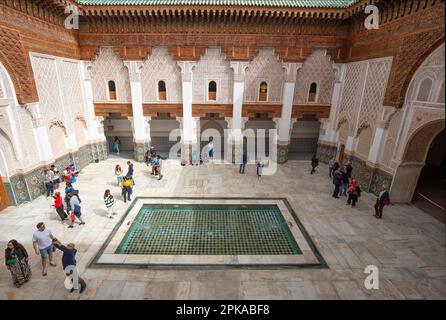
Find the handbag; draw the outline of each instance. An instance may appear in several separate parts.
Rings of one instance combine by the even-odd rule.
[[[74,213],[71,213],[69,219],[70,217],[70,221],[73,222],[75,221],[75,217]]]

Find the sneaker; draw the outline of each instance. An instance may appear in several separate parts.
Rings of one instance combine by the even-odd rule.
[[[79,225],[84,225],[85,223],[86,222],[83,222],[79,223]]]
[[[47,276],[47,271],[45,270],[42,271],[42,276]]]
[[[117,213],[115,212],[111,213],[114,215],[117,215]]]
[[[69,226],[67,227],[69,228],[73,228],[73,226],[71,225]]]
[[[79,292],[80,294],[84,292],[87,286],[86,285],[83,287],[81,287]]]
[[[58,266],[54,263],[50,262],[49,265],[53,267],[54,267]]]

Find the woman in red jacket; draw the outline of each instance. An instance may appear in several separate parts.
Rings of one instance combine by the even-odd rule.
[[[51,207],[53,207],[57,210],[56,211],[62,220],[63,222],[67,217],[67,215],[64,210],[63,202],[60,192],[56,192],[54,196],[53,195],[54,203]]]

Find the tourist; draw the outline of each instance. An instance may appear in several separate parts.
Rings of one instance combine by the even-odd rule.
[[[113,151],[116,152],[117,155],[119,155],[120,147],[120,141],[118,137],[116,135],[114,138],[113,147]]]
[[[128,171],[126,175],[127,177],[131,179],[132,183],[132,185],[135,185],[134,178],[134,167],[133,163],[132,163],[129,161],[127,161],[128,167]]]
[[[5,263],[7,267],[11,274],[14,285],[19,288],[26,282],[30,280],[32,273],[30,267],[28,263],[28,254],[24,246],[19,243],[15,240],[10,240],[7,245],[7,247],[5,250]]]
[[[313,155],[311,159],[311,163],[312,169],[310,173],[311,174],[313,174],[315,172],[315,168],[319,165],[319,161],[316,155]]]
[[[60,180],[60,173],[56,166],[54,164],[52,165],[51,165],[50,169],[53,173],[53,185],[55,190],[57,190],[59,189],[59,185],[61,181]]]
[[[60,192],[56,192],[54,196],[53,195],[54,203],[51,207],[53,207],[55,208],[57,213],[61,219],[62,221],[66,220],[68,216],[67,215],[64,210],[63,202]]]
[[[73,187],[71,182],[66,182],[65,193],[66,194],[73,192],[75,190],[74,187]]]
[[[72,292],[79,289],[78,286],[80,283],[80,288],[79,293],[83,293],[87,286],[85,281],[79,276],[79,272],[77,268],[77,263],[75,258],[77,251],[74,243],[69,243],[65,246],[61,244],[61,242],[56,239],[53,242],[55,247],[63,252],[62,259],[62,266],[64,270],[67,277],[75,274],[77,277],[77,282],[72,279],[73,287],[70,292]],[[76,269],[76,273],[74,273],[73,269]]]
[[[340,166],[338,162],[336,160],[333,165],[333,167],[332,174],[340,168]]]
[[[41,256],[41,261],[43,269],[42,271],[42,275],[45,276],[47,275],[47,260],[49,259],[49,265],[54,267],[57,265],[53,261],[53,249],[52,241],[54,237],[49,229],[45,225],[43,222],[39,222],[36,226],[38,230],[33,233],[32,240],[34,249],[36,254]]]
[[[117,178],[117,184],[119,187],[123,178],[123,173],[121,168],[119,164],[118,163],[115,167],[115,174]]]
[[[78,195],[78,191],[79,193],[78,189],[76,192],[72,192],[72,194],[70,198],[70,202],[71,214],[80,221],[79,225],[84,225],[85,223],[81,216],[82,215],[81,211],[81,207],[80,205],[81,201]],[[71,222],[74,222],[73,218],[71,218]]]
[[[259,179],[261,178],[263,171],[264,164],[261,159],[260,157],[259,162],[258,160],[256,167],[257,165],[257,175]]]
[[[107,189],[106,191],[105,189],[104,198],[105,204],[107,208],[107,213],[106,217],[111,218],[113,218],[113,214],[114,216],[116,213],[114,210],[114,198],[109,189]]]
[[[381,219],[382,217],[383,210],[384,206],[389,205],[390,203],[390,199],[389,194],[385,185],[383,185],[381,189],[381,191],[378,197],[377,198],[374,208],[375,208],[375,212],[374,216],[377,218]]]
[[[345,167],[343,168],[341,168],[341,180],[342,182],[340,194],[342,196],[347,196],[347,193],[349,185],[349,177],[346,171]]]
[[[46,189],[46,198],[50,197],[48,196],[53,196],[54,191],[53,180],[54,175],[52,171],[48,169],[44,169],[43,176],[44,181]]]
[[[74,164],[70,164],[69,168],[71,173],[71,181],[69,182],[74,183],[76,182],[77,175],[78,177],[78,172],[75,168]]]
[[[335,188],[332,196],[335,198],[339,198],[339,194],[340,188],[342,184],[342,175],[341,170],[339,167],[337,170],[333,172],[333,183],[335,186]]]
[[[208,151],[209,159],[213,159],[214,153],[214,148],[213,137],[211,137],[209,141],[208,147]]]
[[[350,160],[348,160],[347,164],[345,166],[346,172],[349,180],[351,178],[352,174],[353,167],[352,166],[352,161]]]
[[[335,161],[335,157],[334,157],[330,159],[328,164],[329,168],[329,178],[332,178],[333,169]]]
[[[156,171],[157,162],[158,162],[156,157],[152,157],[150,161],[151,169],[151,175],[157,176],[155,175],[157,174]]]
[[[242,161],[240,165],[239,173],[244,174],[245,172],[246,165],[248,162],[248,155],[246,151],[244,151],[242,157]]]
[[[126,176],[123,178],[122,185],[122,195],[124,199],[124,203],[125,203],[128,201],[126,200],[131,201],[131,199],[130,197],[132,193],[132,179]]]
[[[71,171],[71,167],[69,166],[67,166],[63,172],[63,179],[67,184],[67,182],[72,183],[76,182],[76,180],[73,176],[73,173]]]
[[[360,187],[355,178],[351,177],[348,189],[348,196],[347,205],[350,205],[351,203],[351,207],[355,207],[361,192]]]
[[[162,166],[162,160],[160,155],[157,155],[156,173],[158,176],[159,177],[158,180],[161,180],[163,177],[162,172],[161,174]]]

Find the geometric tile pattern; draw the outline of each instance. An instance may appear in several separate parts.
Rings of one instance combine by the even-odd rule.
[[[108,96],[108,81],[114,81],[116,86],[116,93],[117,97],[116,102],[125,102],[130,103],[131,101],[129,73],[127,68],[117,54],[115,54],[112,48],[101,48],[99,55],[92,62],[90,73],[92,81],[93,93],[93,100],[96,102],[105,102],[109,101]]]
[[[143,63],[141,74],[141,81],[143,101],[146,102],[159,102],[157,98],[158,82],[162,80],[166,85],[166,102],[178,103],[182,102],[181,89],[182,91],[181,74],[179,68],[168,51],[164,48],[154,47],[152,52]]]
[[[333,86],[335,78],[335,72],[333,67],[333,63],[330,58],[326,53],[326,50],[315,50],[312,54],[304,63],[301,69],[298,70],[294,97],[294,104],[299,103],[307,103],[307,98],[310,86],[313,82],[317,84],[317,103],[324,104],[330,104],[331,102]]]
[[[220,49],[215,49],[208,48],[205,53],[200,59],[193,70],[193,101],[199,103],[209,103],[207,94],[208,92],[208,83],[211,81],[215,81],[217,85],[217,100],[209,102],[232,104],[233,76],[233,72],[230,67],[230,63],[221,52]]]
[[[382,105],[384,98],[384,94],[387,86],[387,82],[390,72],[392,61],[391,57],[390,59],[369,62],[369,64],[365,86],[365,90],[360,110],[359,111],[358,129],[359,128],[366,124],[370,126],[374,130],[377,119],[383,109]]]
[[[142,208],[115,253],[132,254],[175,255],[283,255],[302,254],[277,206],[273,205],[195,205],[152,205]]]
[[[282,63],[277,55],[276,56],[273,49],[260,49],[259,54],[249,63],[245,78],[245,93],[244,102],[257,102],[260,88],[260,84],[264,81],[268,84],[267,92],[267,103],[281,103],[282,97],[282,89],[285,78]]]

